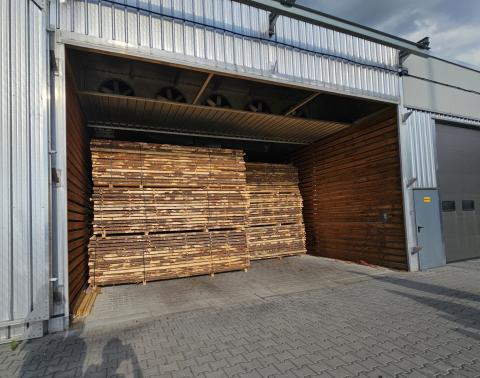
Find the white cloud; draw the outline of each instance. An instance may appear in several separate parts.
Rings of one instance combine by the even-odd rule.
[[[479,44],[480,28],[480,23],[476,25],[464,25],[453,28],[443,28],[441,24],[431,19],[426,19],[415,22],[416,30],[406,35],[405,38],[416,41],[420,39],[424,36],[431,36],[432,52],[443,57],[462,61],[470,65],[480,66],[480,48]]]
[[[480,11],[480,0],[406,0],[398,1],[376,0],[299,0],[299,3],[312,7],[335,16],[348,19],[413,41],[417,41],[427,36],[431,39],[432,52],[440,57],[464,62],[471,65],[480,67],[480,23],[479,19]]]

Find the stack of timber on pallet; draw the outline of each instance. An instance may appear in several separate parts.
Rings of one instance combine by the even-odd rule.
[[[302,214],[302,199],[298,185],[298,174],[296,169],[293,165],[280,164],[246,163],[247,188],[250,202],[248,216],[248,225],[247,236],[251,260],[306,254],[305,239],[305,232]]]
[[[188,147],[103,140],[92,140],[91,145],[94,189],[93,194],[94,219],[93,224],[93,236],[90,241],[89,250],[90,284],[97,285],[143,282],[162,279],[181,277],[244,269],[249,265],[246,237],[246,229],[248,200],[246,190],[245,167],[242,151],[225,149]]]

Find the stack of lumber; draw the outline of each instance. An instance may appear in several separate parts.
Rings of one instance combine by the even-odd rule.
[[[94,210],[95,216],[93,225],[95,234],[187,231],[211,229],[235,228],[246,223],[246,204],[245,191],[236,189],[207,187],[201,188],[167,188],[95,187],[93,192]]]
[[[302,213],[302,199],[298,184],[298,174],[296,168],[291,165],[281,164],[247,163],[246,170],[247,190],[249,194],[248,228],[247,235],[250,259],[262,259],[296,255],[306,253],[305,240],[305,232]]]
[[[246,236],[248,198],[246,192],[245,165],[242,151],[226,149],[190,147],[104,140],[93,140],[91,144],[94,212],[93,233],[89,246],[90,284],[97,285],[143,282],[160,279],[191,276],[233,270],[245,269],[249,264]]]
[[[291,159],[299,169],[300,187],[306,208],[305,217],[309,253],[319,256],[383,266],[395,269],[407,270],[408,266],[405,241],[405,231],[399,146],[398,139],[398,119],[396,109],[389,107],[355,122],[347,129],[325,138],[293,154]]]

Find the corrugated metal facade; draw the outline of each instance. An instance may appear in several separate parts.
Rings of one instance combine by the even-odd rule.
[[[275,37],[269,38],[269,12],[228,0],[64,0],[52,0],[49,4],[49,18],[51,27],[74,33],[117,46],[149,48],[157,57],[168,56],[181,63],[209,68],[217,68],[239,73],[250,73],[261,77],[317,87],[324,90],[332,90],[395,101],[399,98],[398,50],[284,16],[278,17]]]
[[[412,109],[407,109],[413,112],[403,127],[407,127],[405,148],[409,158],[409,167],[405,167],[411,175],[411,178],[417,179],[411,187],[416,189],[423,188],[437,188],[437,181],[436,132],[435,125],[436,121],[440,121],[456,123],[460,125],[471,126],[480,128],[480,121],[453,116],[434,113]]]
[[[49,317],[48,279],[49,259],[48,248],[49,244],[48,145],[47,76],[47,37],[45,31],[45,15],[33,1],[20,0],[15,2],[5,1],[0,2],[0,85],[1,89],[0,104],[0,157],[2,177],[0,182],[0,266],[2,270],[0,276],[0,342],[15,337],[40,335],[42,331],[41,321]],[[27,321],[30,327],[24,326]]]
[[[46,25],[59,31],[57,41],[62,41],[62,36],[82,37],[94,46],[115,46],[126,52],[140,47],[159,60],[166,58],[183,65],[247,75],[311,88],[392,101],[399,101],[398,50],[283,16],[278,17],[275,36],[269,37],[269,12],[228,0],[53,0],[46,2],[46,12],[42,12],[40,0],[0,1],[0,161],[2,172],[0,183],[0,323],[0,341],[15,337],[40,335],[42,331],[42,321],[49,318],[49,211],[53,212],[59,224],[56,235],[58,268],[54,274],[63,282],[68,271],[62,264],[66,247],[66,198],[65,185],[59,187],[52,208],[49,203],[49,86]],[[402,148],[405,152],[402,169],[407,179],[418,178],[411,188],[432,188],[437,187],[435,145],[435,119],[480,127],[479,121],[414,110],[402,130]],[[57,122],[56,139],[57,147],[56,167],[66,172],[64,77],[64,45],[58,42],[59,73],[55,79],[56,94],[52,117]],[[66,298],[61,298],[54,314],[68,316],[68,307],[63,311]]]

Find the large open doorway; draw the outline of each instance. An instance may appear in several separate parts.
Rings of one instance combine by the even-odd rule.
[[[69,265],[70,302],[77,300],[91,278],[88,249],[93,233],[92,223],[94,219],[91,140],[116,142],[166,144],[173,146],[240,150],[246,163],[291,164],[298,173],[298,186],[303,206],[302,222],[306,233],[306,249],[309,254],[404,270],[408,269],[405,242],[396,109],[393,105],[253,81],[176,67],[73,49],[68,49],[67,110]],[[296,240],[288,230],[284,240]],[[271,234],[279,233],[278,227]],[[287,201],[282,204],[288,210]]]

